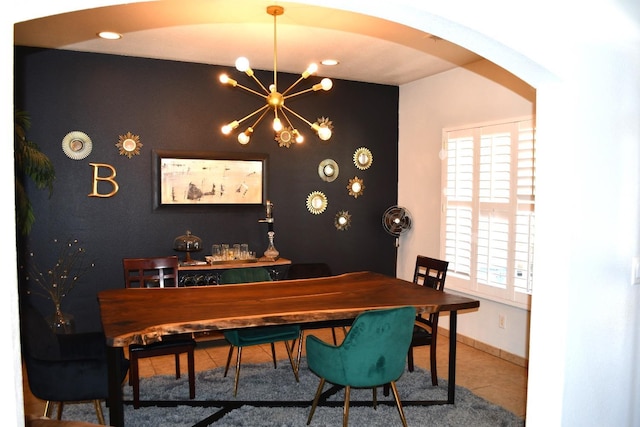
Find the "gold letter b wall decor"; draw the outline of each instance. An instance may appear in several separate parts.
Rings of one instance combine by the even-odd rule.
[[[92,193],[88,194],[89,197],[99,197],[106,198],[111,197],[117,193],[120,188],[115,180],[116,172],[115,168],[110,165],[106,164],[96,163],[89,163],[89,165],[93,167],[93,189]],[[110,183],[113,187],[112,191],[104,194],[98,193],[98,181],[102,181]],[[104,177],[99,176],[99,168],[106,168],[111,170],[111,175]]]

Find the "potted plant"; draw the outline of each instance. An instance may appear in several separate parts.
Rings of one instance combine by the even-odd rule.
[[[30,119],[27,113],[16,109],[14,114],[15,120],[14,124],[15,128],[14,133],[15,168],[16,178],[15,182],[16,204],[16,220],[18,229],[22,235],[28,235],[35,220],[35,217],[32,206],[24,187],[24,179],[29,176],[38,189],[48,188],[50,196],[52,194],[55,177],[55,170],[52,162],[39,148],[37,144],[27,139],[25,135],[31,124]]]

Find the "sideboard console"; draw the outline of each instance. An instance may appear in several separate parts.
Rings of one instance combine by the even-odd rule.
[[[221,262],[196,264],[185,264],[181,263],[179,267],[179,286],[194,286],[217,285],[221,274],[226,270],[240,268],[251,268],[262,267],[268,270],[273,280],[280,280],[285,277],[288,267],[291,263],[291,259],[279,258],[273,261],[264,259],[258,259],[254,261],[241,260]]]

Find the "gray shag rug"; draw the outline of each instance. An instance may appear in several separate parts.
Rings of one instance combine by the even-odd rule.
[[[141,379],[141,398],[142,402],[166,400],[173,401],[174,407],[143,406],[137,410],[125,402],[125,423],[127,427],[239,426],[260,427],[274,426],[282,427],[305,426],[312,402],[320,379],[309,370],[303,360],[300,370],[300,382],[296,383],[290,366],[287,361],[279,362],[277,370],[270,364],[243,364],[240,375],[238,395],[233,397],[233,369],[223,378],[223,368],[196,373],[196,400],[188,401],[188,382],[185,374],[179,380],[172,376],[158,376]],[[525,421],[510,412],[475,395],[465,388],[456,387],[456,405],[414,406],[408,402],[420,400],[445,400],[447,396],[447,381],[440,379],[438,387],[432,387],[429,373],[417,367],[414,372],[405,372],[396,383],[403,403],[405,415],[409,426],[429,426],[520,427],[525,425]],[[376,410],[372,405],[372,390],[352,389],[349,426],[385,427],[402,425],[398,412],[393,403],[392,392],[388,397],[383,394],[382,388],[378,388],[378,405]],[[341,390],[326,399],[337,406],[317,407],[310,426],[337,426],[342,424],[342,404],[345,392]],[[214,416],[220,407],[201,407],[195,405],[210,404],[217,399],[237,403],[244,401],[287,400],[300,402],[292,407],[260,407],[245,405]],[[92,403],[65,404],[63,419],[97,422]],[[124,385],[124,401],[131,401],[131,387]],[[103,404],[103,409],[108,424],[108,410]],[[356,401],[365,401],[364,406],[357,406]],[[325,391],[331,386],[327,382]]]

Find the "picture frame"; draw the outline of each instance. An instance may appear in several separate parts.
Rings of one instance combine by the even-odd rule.
[[[153,152],[154,204],[156,208],[171,206],[255,205],[263,205],[267,199],[267,179],[268,155],[260,153],[212,152],[193,152],[162,150],[157,150]]]

